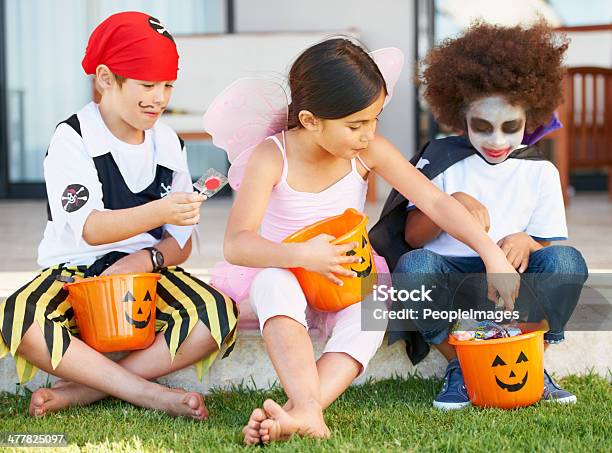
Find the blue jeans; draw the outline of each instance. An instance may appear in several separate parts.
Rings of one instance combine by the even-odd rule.
[[[530,301],[523,304],[528,312],[528,321],[534,321],[546,318],[551,329],[543,336],[548,343],[557,343],[564,340],[564,329],[578,301],[584,283],[588,276],[588,270],[584,259],[579,251],[569,246],[551,245],[532,253],[526,271],[521,277],[522,282],[517,305],[517,309],[523,301]],[[443,256],[425,249],[418,249],[406,253],[400,257],[393,274],[394,287],[397,291],[409,283],[410,289],[422,284],[436,288],[435,306],[438,310],[467,309],[466,303],[474,308],[486,306],[491,310],[491,302],[486,300],[486,279],[483,274],[486,270],[481,257],[455,257]],[[452,323],[443,320],[435,324],[415,321],[416,326],[429,344],[439,344],[447,338]],[[460,274],[479,274],[482,278],[465,279],[458,284]],[[408,301],[403,303],[404,308],[416,309],[418,302]]]

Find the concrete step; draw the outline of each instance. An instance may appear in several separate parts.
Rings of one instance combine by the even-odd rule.
[[[206,393],[212,388],[230,388],[237,385],[244,385],[250,388],[268,388],[277,382],[276,374],[266,353],[259,330],[240,330],[235,349],[229,357],[214,363],[208,376],[204,377],[203,382],[198,381],[194,366],[159,379],[158,381],[167,385]],[[612,367],[610,348],[612,341],[612,332],[567,332],[567,338],[565,342],[550,348],[545,357],[545,365],[548,371],[560,376],[593,372],[609,378]],[[398,376],[404,377],[417,373],[422,377],[443,376],[446,364],[442,356],[436,351],[432,351],[425,360],[415,367],[409,362],[402,343],[396,343],[391,346],[383,345],[372,360],[366,372],[355,383],[362,383],[371,378],[376,380]],[[13,358],[8,356],[0,361],[0,391],[16,392],[18,382]],[[27,387],[34,390],[47,382],[54,382],[56,378],[40,371]],[[324,342],[316,338],[313,342],[317,356],[322,351]]]
[[[212,388],[230,388],[237,385],[243,385],[253,388],[268,388],[277,382],[277,377],[266,352],[255,318],[247,304],[242,304],[237,344],[229,358],[216,361],[211,368],[209,375],[204,377],[203,382],[199,382],[194,368],[190,367],[159,379],[159,382],[172,386],[206,393]],[[546,353],[545,364],[547,370],[559,376],[592,372],[611,379],[612,361],[612,331],[568,331],[564,343],[552,346]],[[437,351],[432,351],[425,360],[416,366],[411,364],[405,353],[403,341],[390,346],[384,344],[379,350],[366,371],[355,383],[359,384],[369,379],[377,380],[397,376],[408,376],[416,373],[424,377],[442,376],[447,363]],[[9,355],[0,361],[0,391],[16,392],[18,382],[13,358]],[[54,382],[55,378],[40,371],[27,388],[34,389],[48,382]],[[317,357],[321,352],[325,343],[318,331],[313,330],[311,336]],[[6,297],[7,287],[19,288],[19,278],[13,278],[10,286],[4,278],[4,285],[0,284],[1,296]],[[207,279],[207,274],[201,272],[200,277]]]

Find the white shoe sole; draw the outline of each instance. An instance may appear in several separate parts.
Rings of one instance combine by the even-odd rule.
[[[455,403],[447,403],[435,401],[433,401],[433,407],[437,409],[446,411],[451,410],[458,410],[462,409],[471,405],[471,402]]]
[[[557,398],[543,399],[542,401],[548,403],[569,404],[573,404],[577,402],[577,398],[574,394],[570,396],[562,398]]]

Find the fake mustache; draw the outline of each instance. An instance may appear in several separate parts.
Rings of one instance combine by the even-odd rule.
[[[139,101],[138,106],[143,109],[154,109],[156,108],[152,105],[146,105],[141,102],[143,101]],[[162,109],[164,108],[166,107],[162,107]]]

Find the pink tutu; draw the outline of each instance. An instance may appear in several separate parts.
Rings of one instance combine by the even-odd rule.
[[[230,297],[239,304],[248,299],[251,284],[255,276],[264,268],[253,268],[235,265],[223,261],[215,264],[211,271],[211,285],[220,290]],[[391,285],[391,278],[388,266],[384,258],[374,252],[374,260],[378,275],[378,284],[382,284]]]

